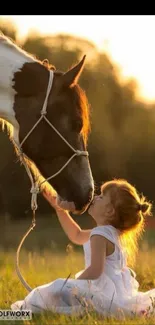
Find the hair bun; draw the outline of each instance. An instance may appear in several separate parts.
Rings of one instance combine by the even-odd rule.
[[[150,208],[150,204],[148,203],[143,203],[139,205],[139,209],[142,213],[146,214],[145,213],[149,212]]]

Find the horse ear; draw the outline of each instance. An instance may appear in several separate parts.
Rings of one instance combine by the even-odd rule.
[[[81,61],[76,65],[68,71],[62,76],[63,84],[63,85],[68,87],[77,83],[79,78],[81,74],[83,69],[86,56],[87,55],[84,55]]]

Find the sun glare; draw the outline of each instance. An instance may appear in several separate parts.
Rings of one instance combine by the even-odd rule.
[[[154,61],[155,53],[155,41],[152,32],[155,28],[155,16],[136,16],[128,15],[124,16],[84,15],[51,15],[41,16],[20,15],[16,16],[0,16],[0,18],[13,20],[19,30],[19,38],[25,37],[29,31],[37,31],[42,34],[46,34],[67,33],[85,38],[93,42],[100,51],[104,50],[108,51],[114,62],[115,62],[120,66],[124,77],[128,77],[132,76],[137,79],[139,86],[139,93],[142,98],[146,100],[155,100],[155,65]]]

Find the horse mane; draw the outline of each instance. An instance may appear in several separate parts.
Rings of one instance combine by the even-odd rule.
[[[55,70],[55,67],[49,63],[48,59],[45,59],[42,61],[38,59],[37,58],[35,55],[28,52],[22,48],[21,47],[19,44],[17,46],[16,42],[7,36],[5,36],[0,30],[0,43],[5,44],[5,46],[12,48],[12,49],[17,51],[21,54],[26,58],[39,63],[45,66],[46,66],[47,69]]]
[[[5,35],[1,32],[0,33],[0,45],[1,43],[3,44],[9,48],[13,48],[12,49],[17,51],[18,52],[23,56],[28,59],[32,61],[35,61],[40,62],[35,56],[35,55],[29,53],[23,49],[21,47],[18,43],[18,46],[15,41],[9,37]]]
[[[87,143],[88,137],[89,134],[91,130],[90,119],[90,106],[85,92],[78,84],[74,84],[74,86],[73,87],[69,87],[72,93],[73,102],[74,101],[81,105],[76,105],[81,107],[81,109],[80,113],[83,123],[83,127],[81,131],[82,136],[83,134],[85,144]],[[55,73],[57,75],[63,75],[63,72],[56,70]],[[55,71],[55,67],[53,65],[52,67]]]
[[[91,128],[90,125],[90,106],[84,90],[77,84],[73,86],[74,90],[73,93],[74,100],[79,102],[80,104],[81,112],[80,112],[83,123],[83,128],[82,126],[81,134],[83,135],[85,144],[87,143],[89,133]]]
[[[5,120],[1,118],[0,119],[0,123],[2,127],[2,131],[4,132],[5,131],[5,127],[6,125],[7,134],[11,142],[13,141],[13,129],[14,129],[12,125],[12,124]]]

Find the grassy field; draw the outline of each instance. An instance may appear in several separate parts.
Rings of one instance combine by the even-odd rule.
[[[71,273],[72,277],[77,272],[84,267],[84,261],[81,247],[79,250],[76,246],[71,246],[68,240],[60,229],[58,225],[54,228],[50,229],[49,225],[50,221],[48,220],[43,222],[39,220],[37,228],[32,232],[23,247],[20,258],[20,264],[23,276],[32,288],[52,281],[63,276],[65,278]],[[10,309],[10,305],[17,300],[23,299],[26,296],[27,292],[20,282],[15,271],[15,267],[16,247],[19,242],[21,237],[30,223],[27,221],[21,224],[18,223],[5,227],[5,231],[1,229],[0,238],[0,309]],[[9,325],[18,324],[34,324],[43,325],[88,324],[92,325],[109,324],[155,324],[155,317],[151,319],[147,319],[143,318],[139,319],[121,321],[111,320],[103,320],[101,317],[94,314],[88,314],[81,318],[61,316],[47,312],[41,315],[35,315],[31,321],[1,321],[1,324]],[[146,239],[141,244],[141,250],[137,259],[135,269],[137,274],[137,278],[140,283],[140,290],[144,291],[155,287],[155,250],[152,244],[150,247]],[[145,235],[151,239],[151,243],[154,241],[150,238],[154,237],[147,234]],[[58,245],[61,236],[61,250]]]

